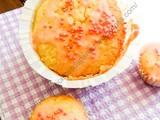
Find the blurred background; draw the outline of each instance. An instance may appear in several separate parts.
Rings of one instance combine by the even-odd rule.
[[[0,0],[0,14],[6,12],[17,8],[22,7],[24,3],[26,0]]]

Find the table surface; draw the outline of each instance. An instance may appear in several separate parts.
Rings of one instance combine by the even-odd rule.
[[[120,74],[114,77],[108,82],[95,87],[90,87],[82,89],[67,89],[53,83],[47,80],[36,73],[28,64],[22,52],[22,50],[19,44],[18,33],[19,22],[19,18],[22,12],[21,8],[0,15],[0,65],[0,115],[3,120],[28,120],[32,110],[34,109],[35,104],[44,99],[50,96],[60,95],[62,94],[69,95],[73,96],[82,102],[89,116],[89,120],[114,120],[112,119],[121,120],[138,120],[142,119],[147,120],[159,120],[160,116],[160,88],[156,88],[145,84],[140,78],[138,74],[137,64],[137,60],[134,60],[126,70]]]
[[[0,13],[3,13],[8,11],[11,10],[18,8],[23,6],[23,5],[26,0],[0,0]]]

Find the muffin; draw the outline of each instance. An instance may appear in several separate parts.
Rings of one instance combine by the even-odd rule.
[[[148,84],[154,86],[159,86],[160,88],[160,43],[151,43],[147,45],[146,45],[142,48],[141,53],[139,59],[139,73],[142,79]]]
[[[38,7],[35,16],[33,25],[32,36],[33,47],[38,54],[40,58],[48,68],[52,70],[61,76],[65,77],[69,80],[83,79],[94,76],[99,75],[106,72],[116,65],[116,64],[124,54],[132,40],[137,36],[138,26],[132,23],[126,24],[123,19],[121,11],[117,4],[116,0],[62,0],[43,0]],[[126,32],[131,31],[127,38]],[[128,29],[127,26],[131,26]]]
[[[88,120],[86,111],[85,110],[82,104],[74,98],[70,96],[60,95],[62,96],[50,97],[48,98],[43,101],[37,105],[31,115],[30,120]]]

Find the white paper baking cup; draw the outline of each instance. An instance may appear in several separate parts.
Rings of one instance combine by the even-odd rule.
[[[32,24],[34,17],[35,11],[38,4],[41,0],[27,0],[24,7],[23,6],[23,11],[22,15],[20,19],[20,25],[19,32],[20,44],[22,48],[24,54],[30,66],[39,74],[45,78],[49,80],[54,83],[61,85],[62,87],[69,88],[82,88],[90,86],[95,86],[108,81],[115,76],[127,69],[133,59],[133,57],[137,56],[137,54],[140,48],[141,44],[139,37],[134,40],[130,45],[124,56],[121,59],[116,66],[111,69],[107,72],[101,75],[91,78],[83,80],[75,80],[69,81],[64,78],[63,78],[54,72],[44,65],[44,63],[40,60],[38,55],[34,50],[32,46],[31,36]],[[135,9],[131,11],[131,8],[136,2],[137,6],[138,6],[140,2],[139,1],[129,0],[131,1],[125,0],[121,0],[123,1],[118,0],[118,4],[122,11],[127,12],[128,12],[129,16],[127,18],[124,14],[125,20],[130,19],[130,17],[135,18],[132,16],[134,16],[133,12],[136,12],[136,7]]]

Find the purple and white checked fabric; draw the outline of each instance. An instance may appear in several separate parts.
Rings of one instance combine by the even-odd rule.
[[[64,94],[73,96],[82,102],[86,109],[89,116],[89,120],[141,120],[139,119],[148,120],[160,120],[160,88],[155,88],[145,84],[139,77],[137,71],[137,67],[136,61],[133,61],[129,68],[127,70],[113,78],[108,82],[95,87],[90,87],[82,89],[67,89],[60,86],[54,84],[37,74],[28,64],[22,52],[21,48],[19,44],[18,35],[19,18],[21,14],[22,9],[17,9],[0,15],[0,116],[2,120],[28,120],[31,112],[34,108],[35,104],[47,97],[52,96]]]

